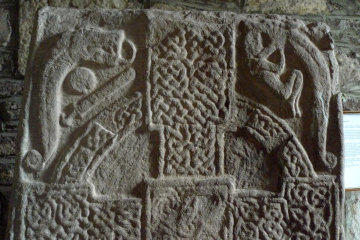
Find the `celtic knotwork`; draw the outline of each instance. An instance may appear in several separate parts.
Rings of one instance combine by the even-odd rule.
[[[258,151],[262,150],[267,155],[276,153],[278,163],[282,168],[281,176],[292,177],[314,177],[316,174],[310,161],[309,157],[303,148],[292,129],[283,121],[272,113],[272,112],[248,99],[237,94],[234,102],[232,114],[233,125],[240,129],[243,129],[242,136],[245,140],[249,140],[247,136],[251,136],[261,146]]]
[[[166,30],[167,34],[159,43],[152,46],[151,65],[149,80],[148,98],[150,107],[150,119],[152,126],[160,130],[163,140],[160,150],[161,154],[160,174],[171,175],[215,175],[218,170],[219,161],[217,152],[218,148],[217,141],[217,125],[224,122],[229,113],[230,92],[227,88],[231,84],[233,72],[231,58],[232,50],[228,45],[232,38],[228,28],[224,27],[219,29],[205,25],[197,26],[184,26],[180,28],[169,21],[172,30]],[[159,29],[153,32],[154,36]],[[198,32],[194,29],[200,28]]]
[[[120,131],[125,132],[128,128],[132,128],[140,120],[142,116],[142,97],[141,93],[137,92],[134,97],[129,100],[127,101],[129,102],[124,103],[121,109],[119,109],[114,113],[114,117],[113,122],[114,120],[117,130]],[[123,135],[125,134],[121,134],[119,135]]]
[[[288,134],[282,129],[280,125],[274,121],[271,117],[266,115],[257,108],[251,115],[249,119],[245,125],[246,130],[252,135],[260,142],[262,142],[267,151],[270,152],[274,148],[278,147],[281,142],[288,138]]]
[[[231,225],[230,227],[233,228],[234,234],[234,239],[249,240],[257,240],[288,239],[288,230],[287,221],[288,217],[287,208],[287,203],[282,199],[262,197],[236,197],[230,206],[232,218]]]
[[[218,30],[212,29],[207,26],[203,26],[203,30],[199,32],[190,27],[185,26],[182,29],[174,28],[172,32],[163,40],[157,45],[152,48],[152,63],[150,85],[151,83],[150,92],[151,109],[152,115],[151,119],[154,124],[161,124],[172,126],[177,123],[184,124],[194,124],[205,125],[207,121],[217,122],[223,120],[228,111],[228,97],[227,88],[232,74],[231,63],[228,63],[229,56],[224,33]]]
[[[245,129],[260,142],[267,151],[269,153],[276,149],[280,149],[278,154],[283,170],[283,175],[289,177],[306,177],[314,175],[313,167],[306,153],[292,131],[285,128],[286,125],[275,120],[275,116],[271,116],[258,108],[250,117],[248,121],[245,125]]]
[[[210,123],[206,128],[196,125],[177,125],[176,130],[166,126],[163,133],[164,137],[164,147],[165,151],[164,156],[164,174],[169,175],[215,175],[217,170],[216,159],[216,127]]]
[[[306,180],[286,179],[284,186],[284,196],[287,200],[289,204],[290,230],[291,228],[292,233],[296,238],[308,240],[317,239],[330,239],[333,234],[332,226],[337,216],[335,214],[333,206],[336,206],[336,198],[337,190],[335,185],[331,182],[331,178],[320,178],[310,181]]]
[[[225,216],[226,202],[229,190],[226,181],[219,179],[208,179],[204,181],[196,181],[196,185],[190,186],[189,182],[159,181],[151,182],[148,193],[148,211],[149,235],[147,239],[190,239],[199,240],[206,239],[213,240],[224,239],[224,229],[225,227],[223,219]]]
[[[54,180],[62,183],[69,182],[74,182],[78,183],[84,180],[91,175],[90,172],[95,165],[102,159],[107,152],[112,146],[116,138],[115,134],[109,131],[97,123],[93,124],[89,124],[89,125],[84,133],[69,150],[65,156],[62,156],[62,161],[58,162],[56,176],[54,176]]]
[[[312,166],[309,162],[304,150],[298,142],[295,139],[291,139],[285,143],[282,147],[281,152],[280,150],[278,154],[283,170],[283,175],[287,177],[314,177],[314,174],[312,170]]]
[[[122,239],[137,240],[140,236],[140,220],[141,206],[137,201],[123,200],[119,201],[103,202],[91,200],[89,194],[89,189],[82,187],[70,187],[56,190],[47,188],[43,186],[37,186],[26,193],[26,201],[25,218],[26,228],[23,234],[24,239]]]

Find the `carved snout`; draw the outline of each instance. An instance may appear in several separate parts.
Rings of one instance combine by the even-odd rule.
[[[78,41],[86,43],[87,45],[79,46],[82,52],[82,61],[88,61],[103,65],[114,66],[121,64],[129,64],[133,62],[135,58],[136,52],[136,48],[133,42],[127,39],[123,30],[115,31],[105,31],[107,32],[96,30],[83,30],[79,37],[77,40]],[[85,41],[88,39],[92,39],[92,41]]]

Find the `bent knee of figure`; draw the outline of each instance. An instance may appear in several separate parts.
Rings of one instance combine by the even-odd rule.
[[[303,75],[301,71],[294,69],[291,76],[292,85],[291,94],[288,100],[291,106],[292,111],[292,115],[295,117],[299,117],[301,116],[301,112],[299,104],[300,97],[303,85]]]
[[[259,83],[267,88],[283,99],[286,99],[290,93],[291,89],[286,88],[285,84],[282,82],[279,75],[272,72],[266,71],[260,71],[262,72],[258,73],[259,79]]]
[[[292,91],[292,92],[297,90],[295,89],[301,88],[303,83],[303,75],[301,71],[294,69],[296,70],[292,70],[289,80],[289,85],[291,85]]]

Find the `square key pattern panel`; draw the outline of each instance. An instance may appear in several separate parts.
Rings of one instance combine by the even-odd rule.
[[[343,179],[342,107],[339,94],[338,67],[334,52],[334,44],[328,27],[321,23],[306,24],[290,17],[274,15],[242,15],[225,12],[201,12],[193,11],[171,12],[152,10],[83,10],[52,8],[44,8],[39,13],[26,75],[26,97],[24,105],[20,148],[9,236],[11,240],[39,239],[152,240],[342,240]]]

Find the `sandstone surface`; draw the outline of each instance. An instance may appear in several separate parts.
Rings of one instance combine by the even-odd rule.
[[[247,240],[294,239],[343,239],[343,192],[342,171],[343,161],[341,96],[333,41],[326,25],[319,23],[308,24],[286,16],[240,15],[227,12],[198,12],[194,11],[172,12],[153,10],[84,10],[53,8],[47,7],[40,11],[26,75],[26,98],[22,123],[21,143],[15,183],[14,199],[9,232],[9,239],[197,239]]]
[[[44,7],[48,6],[52,7],[75,8],[79,8],[81,9],[86,8],[90,9],[99,8],[112,8],[116,9],[135,8],[141,8],[141,5],[135,0],[19,0],[19,22],[20,20],[19,29],[19,33],[20,37],[18,57],[18,69],[20,73],[24,75],[26,69],[29,52],[30,41],[31,39],[31,34],[33,31],[34,24],[36,24],[36,19],[37,11]]]

